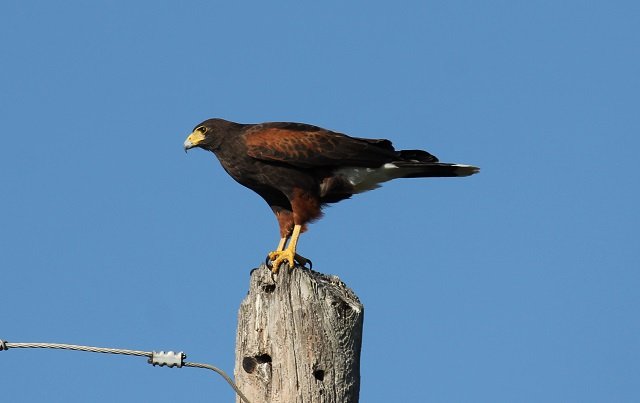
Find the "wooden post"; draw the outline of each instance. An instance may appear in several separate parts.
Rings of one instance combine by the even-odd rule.
[[[325,275],[308,269],[282,267],[277,276],[273,276],[268,268],[263,265],[251,273],[249,293],[239,308],[236,347],[235,380],[240,389],[252,403],[357,403],[359,398],[360,370],[360,355],[364,309],[358,298],[338,277]]]

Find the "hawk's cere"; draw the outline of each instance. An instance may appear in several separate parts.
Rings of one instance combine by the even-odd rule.
[[[276,250],[268,255],[275,273],[281,264],[287,261],[292,268],[295,260],[303,265],[309,261],[295,253],[299,235],[306,230],[307,224],[321,217],[323,206],[349,198],[353,195],[377,188],[383,182],[399,178],[470,176],[478,172],[479,168],[473,166],[438,162],[436,157],[423,150],[395,150],[390,140],[357,138],[303,123],[274,122],[258,124],[241,124],[219,119],[209,119],[196,126],[184,143],[185,151],[195,146],[213,152],[229,175],[239,183],[259,194],[273,210],[279,224],[281,238]]]

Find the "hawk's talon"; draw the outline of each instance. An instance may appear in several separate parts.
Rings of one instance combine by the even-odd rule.
[[[308,269],[312,269],[312,261],[300,255],[291,253],[292,252],[285,249],[284,251],[278,251],[270,252],[265,259],[265,263],[268,268],[272,270],[273,273],[277,273],[283,263],[288,263],[289,267],[292,268],[296,266],[307,268],[308,263]],[[293,255],[293,259],[291,259],[291,255]]]
[[[312,261],[300,255],[296,254],[294,259],[301,267],[306,268],[307,263],[309,265],[308,269],[311,270],[313,265]]]
[[[273,263],[271,268],[272,272],[277,273],[283,263],[286,262],[288,263],[290,268],[293,268],[295,265],[295,253],[291,249],[287,248],[287,249],[280,251],[276,251],[269,253],[267,258]]]

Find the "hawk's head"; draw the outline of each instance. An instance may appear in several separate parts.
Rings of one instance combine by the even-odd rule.
[[[192,132],[187,138],[184,143],[185,152],[191,148],[198,147],[214,152],[219,148],[224,138],[230,134],[237,131],[239,124],[221,119],[209,119],[197,125]]]

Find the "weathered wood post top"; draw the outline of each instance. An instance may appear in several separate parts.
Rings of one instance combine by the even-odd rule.
[[[358,402],[360,379],[360,355],[364,309],[356,295],[337,276],[330,276],[299,267],[291,269],[284,267],[275,276],[263,265],[251,272],[249,292],[239,308],[236,347],[235,377],[237,385],[252,403],[353,403]]]

